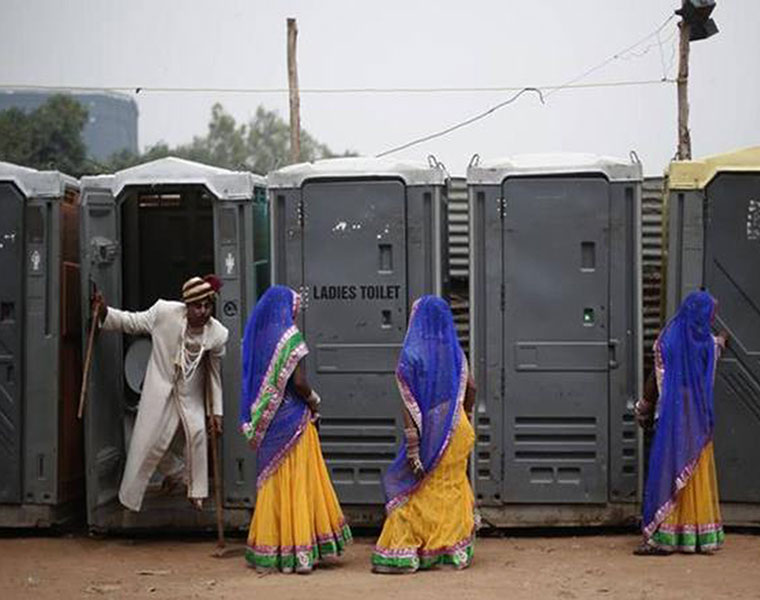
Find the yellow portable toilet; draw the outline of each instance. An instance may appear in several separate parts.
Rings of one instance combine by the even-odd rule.
[[[716,454],[720,492],[725,521],[732,524],[757,523],[760,518],[760,479],[757,468],[755,444],[760,432],[760,146],[696,160],[672,162],[669,169],[667,200],[667,316],[672,316],[682,300],[690,292],[703,286],[719,301],[716,328],[727,330],[731,336],[727,350],[721,358],[715,382]]]

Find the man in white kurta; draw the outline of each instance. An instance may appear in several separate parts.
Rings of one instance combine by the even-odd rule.
[[[107,307],[101,329],[122,331],[129,334],[150,335],[152,339],[152,350],[144,379],[138,411],[119,493],[119,501],[129,509],[139,512],[149,480],[167,451],[179,427],[183,427],[188,498],[199,508],[208,494],[208,478],[205,391],[207,385],[213,413],[210,424],[221,432],[222,396],[220,365],[229,331],[212,316],[212,298],[218,288],[195,276],[183,285],[183,302],[159,300],[145,312],[129,312]]]

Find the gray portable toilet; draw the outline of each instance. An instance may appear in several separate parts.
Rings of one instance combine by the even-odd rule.
[[[642,173],[641,164],[585,154],[529,155],[471,164],[467,173],[470,207],[471,362],[477,386],[475,488],[486,518],[497,525],[562,525],[620,523],[636,514],[640,448],[632,409],[640,388],[641,355],[640,204]]]
[[[760,146],[700,159],[671,163],[668,174],[667,213],[667,317],[671,318],[687,293],[704,286],[718,301],[716,328],[730,332],[730,341],[719,362],[714,389],[715,415],[715,453],[722,513],[725,523],[737,525],[757,525],[760,521],[760,475],[755,444],[760,433]]]
[[[179,299],[183,282],[192,275],[216,272],[223,282],[215,315],[230,331],[222,370],[224,394],[224,431],[221,451],[227,526],[245,526],[249,515],[251,491],[255,486],[255,465],[243,436],[236,434],[241,364],[241,339],[246,317],[258,295],[268,284],[268,227],[265,183],[262,177],[245,172],[235,172],[175,158],[165,158],[115,173],[82,178],[82,309],[88,331],[90,318],[88,301],[92,283],[102,290],[108,304],[130,310],[145,310],[159,298]],[[88,526],[94,530],[155,527],[200,528],[211,527],[214,522],[210,502],[202,514],[195,512],[184,498],[147,495],[141,513],[130,513],[118,503],[117,494],[126,457],[127,441],[139,398],[140,366],[145,364],[145,342],[138,338],[111,334],[99,336],[93,355],[85,417]]]
[[[340,158],[290,166],[268,174],[272,239],[272,281],[301,291],[304,301],[299,324],[311,351],[307,360],[309,381],[323,397],[322,448],[335,488],[343,504],[383,507],[382,474],[394,457],[402,428],[401,407],[394,374],[412,303],[423,294],[444,294],[448,275],[447,252],[446,173],[441,167],[368,158]],[[362,518],[357,512],[354,522]]]
[[[20,527],[53,525],[77,515],[84,490],[84,469],[81,424],[75,419],[81,374],[81,349],[79,309],[79,259],[78,238],[79,185],[75,179],[54,171],[40,171],[0,162],[0,328],[0,526]]]

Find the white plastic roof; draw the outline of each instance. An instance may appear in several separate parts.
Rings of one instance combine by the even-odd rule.
[[[305,181],[313,179],[338,178],[380,177],[397,177],[403,180],[408,186],[431,185],[445,185],[447,174],[443,169],[431,167],[428,163],[391,160],[368,157],[345,157],[320,160],[310,163],[301,163],[285,167],[269,173],[267,177],[267,183],[269,188],[296,188],[301,186]]]
[[[468,183],[483,184],[501,184],[504,179],[512,176],[595,173],[604,175],[611,181],[637,181],[643,178],[641,163],[605,156],[582,153],[557,153],[555,154],[525,154],[480,162],[468,168],[467,175]]]
[[[66,187],[79,189],[79,184],[75,178],[56,171],[40,171],[6,162],[0,161],[0,181],[11,181],[18,187],[27,198],[40,197],[61,197],[64,193]]]
[[[82,177],[82,189],[93,188],[108,189],[115,199],[127,186],[172,185],[205,185],[218,199],[248,199],[253,197],[254,187],[265,187],[266,181],[263,177],[247,172],[237,172],[173,157],[167,157],[120,171],[114,174]]]

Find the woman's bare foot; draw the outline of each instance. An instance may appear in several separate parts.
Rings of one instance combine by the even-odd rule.
[[[642,542],[641,544],[634,549],[633,554],[639,556],[666,556],[672,554],[672,552],[658,547],[647,544],[646,542]]]

